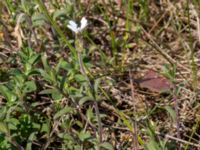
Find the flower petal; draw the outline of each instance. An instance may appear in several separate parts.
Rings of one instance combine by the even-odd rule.
[[[73,26],[69,25],[66,26],[71,30],[76,33],[78,33],[78,29]]]
[[[72,20],[70,20],[69,23],[69,25],[75,28],[77,28],[78,24],[77,26],[77,23]]]
[[[87,25],[87,20],[84,16],[81,20],[81,23],[80,30],[83,30]]]
[[[66,26],[74,32],[77,33],[79,32],[77,26],[77,25],[74,21],[70,20],[68,25]]]

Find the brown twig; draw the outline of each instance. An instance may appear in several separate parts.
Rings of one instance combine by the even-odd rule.
[[[131,75],[131,71],[129,69],[129,77],[131,89],[132,101],[133,101],[134,113],[134,117],[136,113],[135,99],[134,92],[133,80]],[[134,127],[133,140],[134,150],[138,150],[139,149],[138,146],[137,131],[137,123],[138,122],[134,121]]]
[[[198,148],[200,148],[200,145],[198,144],[197,144],[190,142],[186,141],[182,139],[177,138],[167,134],[165,135],[159,132],[156,132],[156,134],[158,134],[160,136],[165,136],[165,137],[170,139],[173,140],[177,141],[178,142],[184,143],[189,145],[194,146]]]
[[[179,106],[177,98],[175,94],[177,93],[174,93],[174,97],[173,100],[175,104],[174,108],[175,106],[176,118],[176,122],[177,134],[177,138],[181,139],[180,138],[180,132],[179,127],[180,129],[179,115],[178,106]]]

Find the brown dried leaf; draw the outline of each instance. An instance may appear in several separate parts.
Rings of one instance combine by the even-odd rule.
[[[169,91],[173,88],[173,84],[166,78],[162,76],[153,70],[148,70],[141,81],[140,80],[139,84],[141,88],[146,88],[151,91],[154,92],[162,93],[165,92]]]

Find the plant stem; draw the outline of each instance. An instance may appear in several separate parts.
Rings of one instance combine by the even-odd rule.
[[[136,116],[136,109],[135,102],[136,104],[135,99],[134,91],[133,80],[131,75],[131,71],[129,69],[129,75],[131,90],[132,99],[134,106],[133,104],[134,111],[133,109],[134,113],[134,116]],[[135,150],[138,150],[139,148],[138,144],[137,131],[137,123],[135,118],[134,125],[134,132],[132,132],[133,136],[133,145]]]
[[[78,60],[80,67],[80,72],[83,73],[81,74],[85,76],[90,88],[92,95],[94,99],[94,104],[95,112],[97,117],[98,125],[98,131],[99,137],[98,150],[102,149],[100,147],[101,142],[102,144],[102,136],[103,132],[102,129],[102,125],[100,115],[99,109],[97,101],[94,87],[91,80],[90,79],[87,74],[85,70],[84,65],[82,59],[82,55],[81,55],[83,46],[82,41],[82,39],[81,41],[79,37],[76,42],[76,46],[77,50]]]
[[[181,139],[180,136],[180,132],[179,127],[180,129],[179,116],[179,112],[178,108],[179,104],[178,106],[178,101],[176,96],[175,94],[173,100],[175,104],[174,108],[175,106],[176,118],[176,122],[177,134],[177,138]]]

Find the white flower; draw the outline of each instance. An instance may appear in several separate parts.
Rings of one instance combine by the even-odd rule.
[[[70,20],[68,25],[67,26],[67,27],[77,34],[78,33],[82,31],[88,24],[87,19],[84,17],[83,17],[80,22],[80,27],[78,27],[77,23],[72,20]]]

